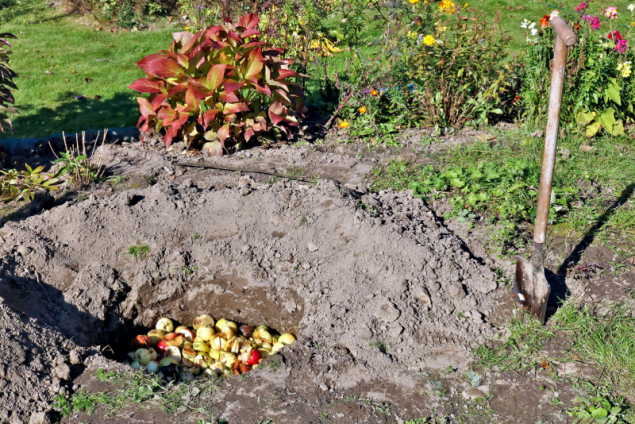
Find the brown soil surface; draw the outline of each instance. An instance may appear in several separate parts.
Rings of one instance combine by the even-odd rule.
[[[561,400],[575,396],[548,376],[484,373],[478,387],[472,387],[463,374],[473,364],[472,349],[503,336],[502,328],[515,312],[506,288],[498,282],[493,266],[508,272],[512,263],[492,257],[476,237],[464,242],[460,229],[437,218],[439,212],[405,192],[368,192],[368,176],[378,158],[358,156],[328,143],[327,147],[281,145],[274,149],[257,148],[216,160],[186,154],[177,145],[169,155],[157,147],[126,143],[101,147],[108,173],[128,178],[120,184],[98,184],[85,193],[77,193],[32,217],[36,209],[0,227],[0,325],[10,338],[0,346],[0,361],[0,379],[5,394],[0,396],[0,422],[27,421],[33,412],[48,411],[56,393],[117,391],[116,384],[95,380],[96,369],[131,371],[123,362],[129,337],[150,328],[160,316],[168,316],[185,325],[202,312],[248,324],[266,324],[279,331],[296,333],[299,341],[266,360],[262,368],[187,394],[188,404],[171,413],[161,410],[161,402],[134,404],[108,417],[104,409],[63,418],[67,423],[212,421],[194,408],[211,406],[215,420],[225,419],[227,423],[297,423],[338,422],[398,423],[436,415],[444,422],[567,422],[562,406],[545,400],[557,390]],[[149,257],[138,261],[127,254],[128,245],[149,245]],[[201,164],[260,172],[242,172],[182,167],[176,163]],[[548,395],[541,380],[550,380]],[[568,291],[578,295],[573,282]],[[601,279],[593,274],[591,286]]]

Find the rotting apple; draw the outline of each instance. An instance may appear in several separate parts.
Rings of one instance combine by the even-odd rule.
[[[173,321],[168,318],[164,317],[160,319],[159,319],[155,327],[156,329],[161,330],[162,330],[168,333],[173,331],[174,327]]]
[[[252,366],[258,364],[262,357],[262,353],[257,350],[253,349],[249,358],[246,363]]]
[[[147,334],[150,339],[152,345],[155,346],[163,339],[166,333],[165,331],[156,329],[150,330]]]
[[[135,351],[135,358],[140,364],[144,366],[148,364],[153,359],[149,350],[144,348],[141,348]]]
[[[147,348],[151,346],[151,342],[150,338],[146,335],[137,335],[132,341],[132,346],[136,349],[143,348]]]
[[[157,345],[156,347],[159,354],[163,354],[168,346],[166,341],[164,340],[160,340]]]
[[[207,314],[202,314],[195,318],[193,322],[193,327],[196,331],[200,327],[208,325],[212,327],[214,327],[215,323],[214,319],[211,316]]]

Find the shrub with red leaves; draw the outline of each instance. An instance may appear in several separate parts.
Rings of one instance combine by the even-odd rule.
[[[148,98],[137,98],[141,113],[138,126],[145,133],[152,128],[165,132],[164,141],[167,148],[176,139],[183,139],[188,146],[203,144],[203,148],[215,155],[222,155],[225,148],[225,142],[231,137],[237,142],[265,133],[284,134],[291,136],[289,126],[298,126],[298,118],[304,108],[304,92],[296,81],[300,76],[290,69],[293,60],[281,58],[283,51],[259,40],[260,32],[256,29],[259,21],[257,14],[249,14],[240,18],[237,24],[226,20],[222,25],[212,26],[196,34],[185,32],[176,33],[169,49],[146,57],[136,64],[148,75],[131,84],[130,88],[143,93],[151,93]]]

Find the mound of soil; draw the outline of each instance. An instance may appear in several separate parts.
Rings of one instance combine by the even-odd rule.
[[[364,186],[348,187],[323,179],[316,185],[285,181],[271,185],[259,183],[250,177],[218,177],[200,172],[196,182],[189,178],[180,184],[164,179],[148,188],[90,197],[74,205],[65,204],[22,221],[7,223],[0,231],[0,298],[31,322],[20,328],[18,315],[3,305],[2,313],[11,318],[8,327],[21,329],[10,349],[22,344],[22,356],[9,362],[9,370],[16,375],[15,386],[37,380],[35,388],[0,397],[0,408],[26,419],[31,411],[43,409],[58,386],[67,352],[62,340],[69,339],[83,347],[113,345],[126,341],[131,334],[152,326],[160,316],[170,316],[187,325],[201,312],[252,324],[266,323],[277,330],[297,334],[298,341],[282,353],[289,371],[282,384],[295,390],[345,390],[370,381],[399,382],[402,390],[420,390],[418,381],[410,372],[430,368],[463,367],[471,360],[468,350],[496,334],[489,317],[508,300],[497,287],[494,273],[470,253],[461,240],[445,229],[419,199],[392,191],[370,194]],[[129,245],[149,245],[149,256],[137,260],[128,254]],[[18,393],[24,401],[14,402]]]

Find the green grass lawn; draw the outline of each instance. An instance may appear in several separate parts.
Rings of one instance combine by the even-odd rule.
[[[2,32],[11,32],[19,37],[13,44],[12,66],[20,75],[16,82],[19,89],[15,92],[16,104],[21,114],[14,118],[14,133],[0,133],[0,138],[16,137],[21,138],[43,137],[54,133],[120,127],[137,125],[138,109],[135,101],[136,93],[126,87],[144,74],[134,64],[143,57],[167,47],[171,40],[171,32],[183,28],[166,22],[155,31],[125,32],[95,31],[96,25],[88,25],[89,20],[81,18],[72,13],[50,8],[44,0],[0,0],[0,23]],[[558,6],[547,2],[512,0],[475,0],[469,5],[485,12],[490,19],[498,12],[502,13],[502,25],[512,38],[512,53],[517,52],[524,41],[524,32],[518,26],[524,18],[536,21]],[[608,5],[617,5],[620,11],[619,27],[629,25],[635,17],[625,9],[630,0],[601,1],[591,2],[589,13],[598,14]],[[381,48],[366,45],[376,40],[381,31],[380,24],[369,15],[369,25],[360,52],[372,58],[381,53]],[[329,59],[327,71],[345,73],[346,64],[356,49],[348,50]],[[315,94],[321,84],[323,69],[311,65],[307,89]],[[561,2],[560,10],[572,17],[577,0]],[[324,23],[331,28],[338,28],[338,16],[330,16]],[[78,100],[73,97],[83,95],[89,98]]]
[[[76,18],[51,9],[39,0],[22,0],[21,4],[14,4],[3,10],[2,32],[10,32],[19,37],[13,44],[12,66],[19,76],[15,82],[19,88],[15,93],[16,105],[20,112],[14,119],[14,132],[1,134],[0,138],[16,137],[21,138],[41,137],[64,131],[69,133],[83,130],[135,126],[138,119],[138,106],[135,100],[136,93],[126,87],[143,74],[135,63],[146,55],[167,47],[171,40],[171,32],[178,27],[171,27],[154,31],[112,33],[79,24]],[[78,100],[73,97],[85,95],[90,98]],[[18,13],[11,13],[13,8],[20,8]]]

